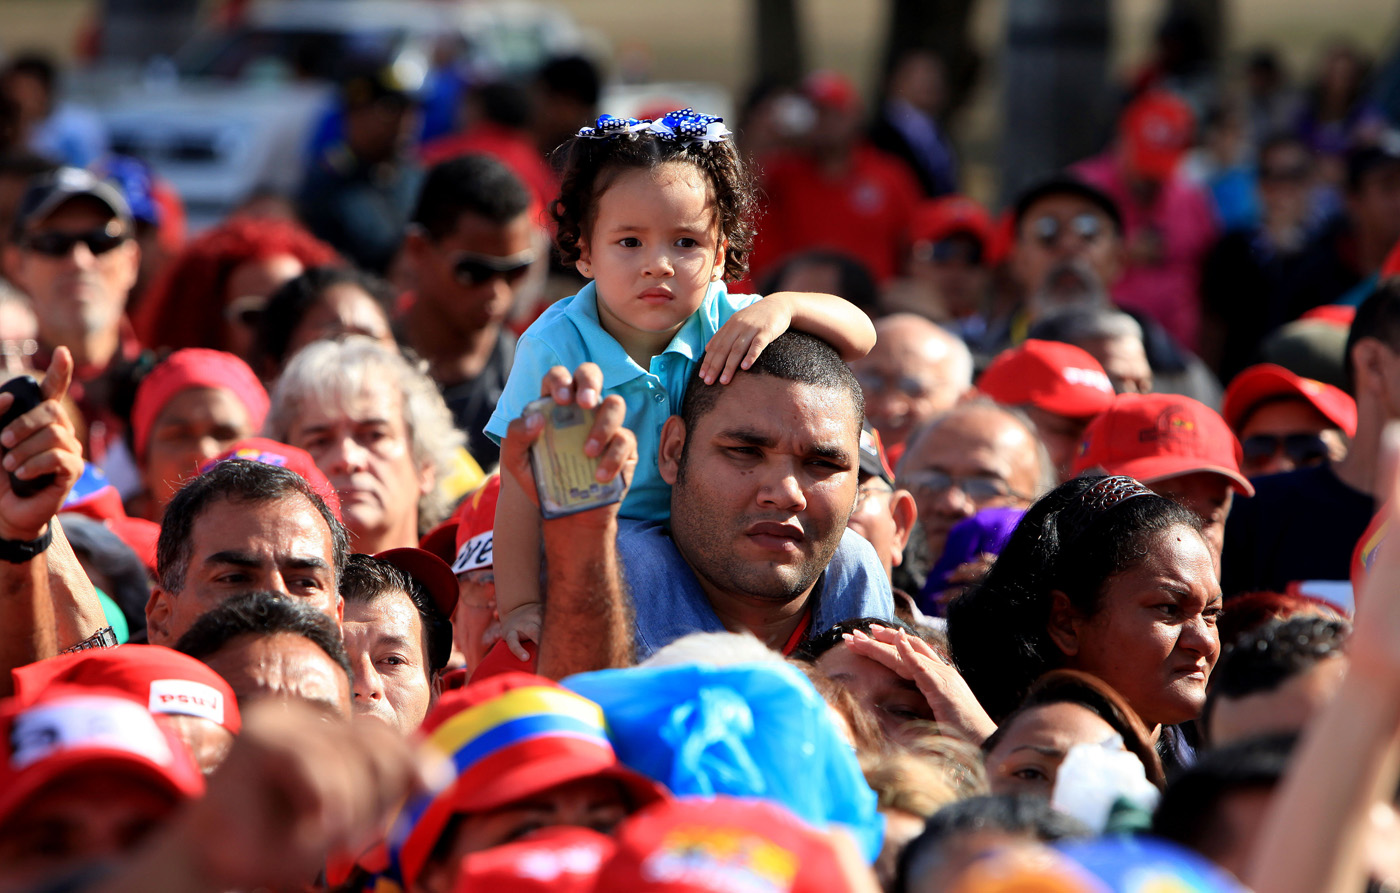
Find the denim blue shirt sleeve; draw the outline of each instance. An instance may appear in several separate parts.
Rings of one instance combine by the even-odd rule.
[[[679,411],[686,385],[712,335],[737,311],[760,297],[730,295],[722,282],[713,284],[700,309],[686,321],[663,352],[650,360],[649,368],[644,370],[602,326],[598,316],[596,286],[591,282],[578,293],[551,306],[522,336],[506,389],[485,431],[498,444],[511,420],[519,416],[525,405],[539,396],[539,382],[550,367],[561,364],[571,371],[586,360],[598,364],[604,376],[604,395],[620,395],[627,405],[626,423],[638,439],[638,464],[621,512],[623,518],[638,520],[664,520],[670,516],[670,491],[657,466],[661,430],[667,418]]]
[[[675,640],[693,632],[721,632],[726,631],[691,569],[677,549],[666,526],[657,522],[623,522],[618,533],[618,550],[635,609],[635,642],[638,661]],[[848,529],[814,591],[813,614],[807,637],[814,637],[842,620],[864,617],[894,620],[894,607],[890,584],[870,543]]]

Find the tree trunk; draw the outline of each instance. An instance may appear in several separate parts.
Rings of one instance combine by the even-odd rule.
[[[806,73],[805,68],[799,12],[797,0],[753,0],[754,41],[755,83],[797,84]]]

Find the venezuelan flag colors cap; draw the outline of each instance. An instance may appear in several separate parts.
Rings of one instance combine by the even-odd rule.
[[[522,673],[505,673],[443,695],[424,722],[422,747],[430,758],[450,761],[453,778],[442,790],[409,802],[400,814],[390,838],[391,854],[406,886],[411,888],[452,815],[487,811],[575,780],[599,777],[615,779],[629,794],[635,808],[670,796],[662,786],[622,766],[608,740],[601,707],[545,678]]]

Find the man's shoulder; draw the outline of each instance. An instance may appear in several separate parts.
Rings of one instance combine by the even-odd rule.
[[[891,586],[876,552],[869,542],[853,531],[846,529],[827,567],[820,586],[812,630],[815,635],[842,621],[862,617],[894,618],[894,606]]]

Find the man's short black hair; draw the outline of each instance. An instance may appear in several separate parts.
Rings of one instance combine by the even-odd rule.
[[[307,604],[274,592],[254,591],[233,596],[199,617],[174,645],[176,650],[202,661],[206,661],[221,651],[233,640],[245,635],[268,636],[283,633],[299,636],[315,644],[345,673],[353,692],[353,675],[340,631],[331,618]]]
[[[441,240],[456,228],[462,215],[472,212],[498,225],[508,224],[527,211],[531,203],[530,191],[504,163],[488,155],[474,154],[450,159],[431,168],[424,181],[410,222],[423,228],[432,240]]]
[[[1121,210],[1115,200],[1105,192],[1074,174],[1062,171],[1034,183],[1018,196],[1013,206],[1013,218],[1016,232],[1020,232],[1023,220],[1033,205],[1049,196],[1070,195],[1086,200],[1100,209],[1112,222],[1118,235],[1122,235],[1124,231],[1124,222]]]
[[[1342,656],[1352,627],[1346,620],[1322,615],[1304,614],[1282,619],[1273,619],[1243,634],[1234,645],[1225,650],[1211,676],[1211,685],[1201,719],[1208,724],[1215,704],[1221,698],[1236,699],[1275,690],[1289,679],[1307,671],[1322,661]]]
[[[1297,735],[1284,734],[1246,740],[1204,752],[1194,765],[1173,778],[1168,784],[1154,814],[1152,834],[1178,843],[1213,859],[1237,846],[1220,812],[1224,800],[1231,794],[1255,790],[1271,791],[1282,778],[1297,740]]]
[[[1377,340],[1393,352],[1400,353],[1400,281],[1383,281],[1358,307],[1347,337],[1344,358],[1348,389],[1352,395],[1356,395],[1356,373],[1352,350],[1361,339],[1366,338]]]
[[[423,630],[425,667],[430,680],[448,664],[452,648],[452,628],[450,619],[442,616],[431,596],[419,582],[394,565],[366,554],[356,553],[350,555],[339,585],[339,592],[346,603],[369,604],[382,596],[398,592],[405,593],[416,608]]]
[[[171,593],[183,592],[192,555],[193,530],[197,521],[211,505],[221,501],[244,504],[260,504],[301,497],[309,501],[326,523],[331,533],[336,581],[343,572],[348,552],[348,534],[344,527],[304,478],[289,469],[249,460],[226,460],[187,482],[175,495],[166,509],[157,544],[157,570],[161,588]]]
[[[864,397],[858,381],[847,365],[827,342],[808,334],[790,330],[778,336],[767,346],[749,369],[737,369],[736,377],[744,375],[765,375],[816,387],[845,392],[854,411],[857,437],[864,422]],[[699,374],[702,363],[697,363],[689,381],[680,412],[687,433],[694,431],[699,422],[714,406],[725,388],[731,386],[718,383],[706,384]]]
[[[13,57],[11,61],[6,65],[2,76],[7,77],[15,73],[31,77],[40,83],[47,93],[53,94],[57,80],[57,67],[50,55],[36,51],[28,51]]]
[[[1024,795],[984,795],[957,801],[940,809],[929,818],[923,830],[900,854],[893,890],[902,892],[917,889],[916,881],[942,856],[942,847],[957,835],[985,831],[996,831],[1046,843],[1091,836],[1090,829],[1077,820],[1052,808],[1047,798]]]
[[[535,80],[538,85],[551,94],[568,98],[591,109],[598,103],[601,91],[601,79],[597,66],[584,56],[571,55],[553,59],[545,63],[536,73]]]

